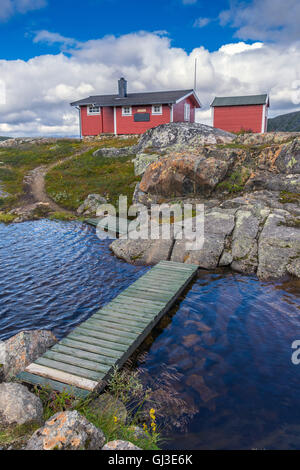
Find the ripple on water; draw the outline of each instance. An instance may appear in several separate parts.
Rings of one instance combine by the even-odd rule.
[[[300,426],[298,414],[300,407],[300,367],[291,363],[291,343],[300,337],[300,281],[270,283],[260,282],[254,277],[230,273],[224,274],[202,273],[187,293],[153,333],[146,358],[139,366],[145,384],[152,378],[157,382],[168,369],[180,375],[180,381],[172,381],[172,387],[187,406],[165,406],[171,416],[171,428],[165,429],[166,419],[159,422],[167,439],[163,447],[171,449],[245,449],[253,448],[300,449]],[[80,223],[53,222],[45,220],[7,226],[0,224],[0,339],[5,339],[24,329],[44,328],[53,330],[60,339],[96,311],[144,273],[148,268],[131,266],[113,257],[109,250],[110,240],[99,240],[92,228]],[[159,402],[164,406],[161,393],[158,389]]]
[[[145,359],[139,367],[142,371],[145,383],[152,378],[159,377],[163,371],[170,369],[182,377],[174,386],[178,393],[195,412],[187,427],[179,430],[172,426],[165,447],[169,449],[248,449],[255,448],[286,449],[300,449],[300,425],[298,413],[300,406],[300,366],[294,366],[291,361],[291,344],[296,339],[300,339],[300,281],[285,283],[260,282],[255,278],[229,273],[223,275],[207,273],[202,273],[184,298],[164,321],[165,327],[156,329],[156,338],[151,346]],[[171,417],[176,424],[185,423],[183,408],[177,407],[177,418]],[[160,425],[167,423],[165,418]]]
[[[75,222],[71,223],[44,220],[6,226],[0,223],[0,339],[5,339],[24,329],[44,328],[53,330],[59,339],[109,301],[146,271],[147,268],[130,266],[112,256],[109,250],[110,240],[98,240],[95,230],[83,224]]]

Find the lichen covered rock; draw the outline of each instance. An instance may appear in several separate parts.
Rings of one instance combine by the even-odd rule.
[[[107,450],[111,451],[118,450],[124,451],[125,450],[143,450],[130,442],[126,441],[119,440],[115,440],[115,441],[108,442],[102,449],[103,450]]]
[[[95,215],[98,209],[102,204],[106,204],[107,202],[105,198],[97,194],[90,194],[83,203],[84,204],[81,204],[77,210],[77,214],[80,215],[88,216]]]
[[[70,411],[68,412],[60,412],[56,414],[47,421],[44,426],[36,431],[27,443],[25,450],[100,450],[103,446],[105,442],[105,437],[102,431],[89,422],[86,418],[81,415],[76,411]]]
[[[24,331],[1,343],[2,358],[0,364],[3,360],[3,372],[6,379],[14,376],[25,369],[30,364],[35,361],[38,357],[42,356],[46,351],[56,343],[56,338],[52,332],[44,330],[34,330],[32,331]]]

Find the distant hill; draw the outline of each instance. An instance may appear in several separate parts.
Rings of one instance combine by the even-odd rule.
[[[300,132],[300,110],[299,112],[295,112],[283,115],[278,116],[274,118],[268,120],[268,131],[271,132],[277,131],[288,132]]]
[[[0,136],[0,141],[3,141],[9,139],[9,137]]]

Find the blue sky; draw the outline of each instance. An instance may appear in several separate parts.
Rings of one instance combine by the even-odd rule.
[[[172,45],[190,51],[196,46],[203,45],[212,52],[232,40],[234,29],[228,26],[219,26],[218,16],[221,11],[228,9],[229,5],[229,0],[219,0],[218,2],[200,1],[185,3],[181,0],[153,0],[149,1],[137,0],[86,0],[82,2],[69,0],[49,0],[45,7],[23,14],[17,13],[0,24],[0,36],[1,44],[5,44],[5,48],[0,52],[3,59],[16,59],[21,58],[26,60],[34,56],[58,51],[57,45],[50,48],[42,44],[34,44],[31,39],[34,31],[43,30],[58,32],[63,36],[75,38],[80,41],[84,41],[113,34],[118,36],[140,30],[151,31],[166,31],[172,39]],[[199,18],[210,19],[210,23],[204,28],[197,27],[195,23]],[[234,41],[239,41],[236,37]]]
[[[198,76],[197,91],[203,107],[197,118],[200,122],[211,124],[209,105],[214,96],[248,94],[270,92],[272,116],[300,109],[300,43],[299,38],[300,0],[221,0],[214,2],[203,0],[85,0],[81,2],[69,0],[0,0],[0,38],[1,42],[0,67],[0,134],[21,135],[74,135],[78,129],[76,113],[70,107],[69,102],[93,94],[114,93],[119,75],[126,75],[130,92],[189,88],[193,86],[194,61],[198,58]]]

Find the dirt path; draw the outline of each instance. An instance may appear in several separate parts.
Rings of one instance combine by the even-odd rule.
[[[74,212],[66,209],[60,206],[56,203],[47,195],[45,187],[45,177],[47,173],[57,166],[64,163],[69,161],[77,157],[86,152],[89,148],[85,148],[80,151],[64,159],[55,162],[49,165],[44,165],[36,168],[32,170],[25,176],[24,181],[25,192],[26,194],[24,202],[22,209],[26,210],[27,206],[29,209],[33,204],[40,203],[44,203],[49,204],[51,210],[56,211],[61,211],[73,214]]]

